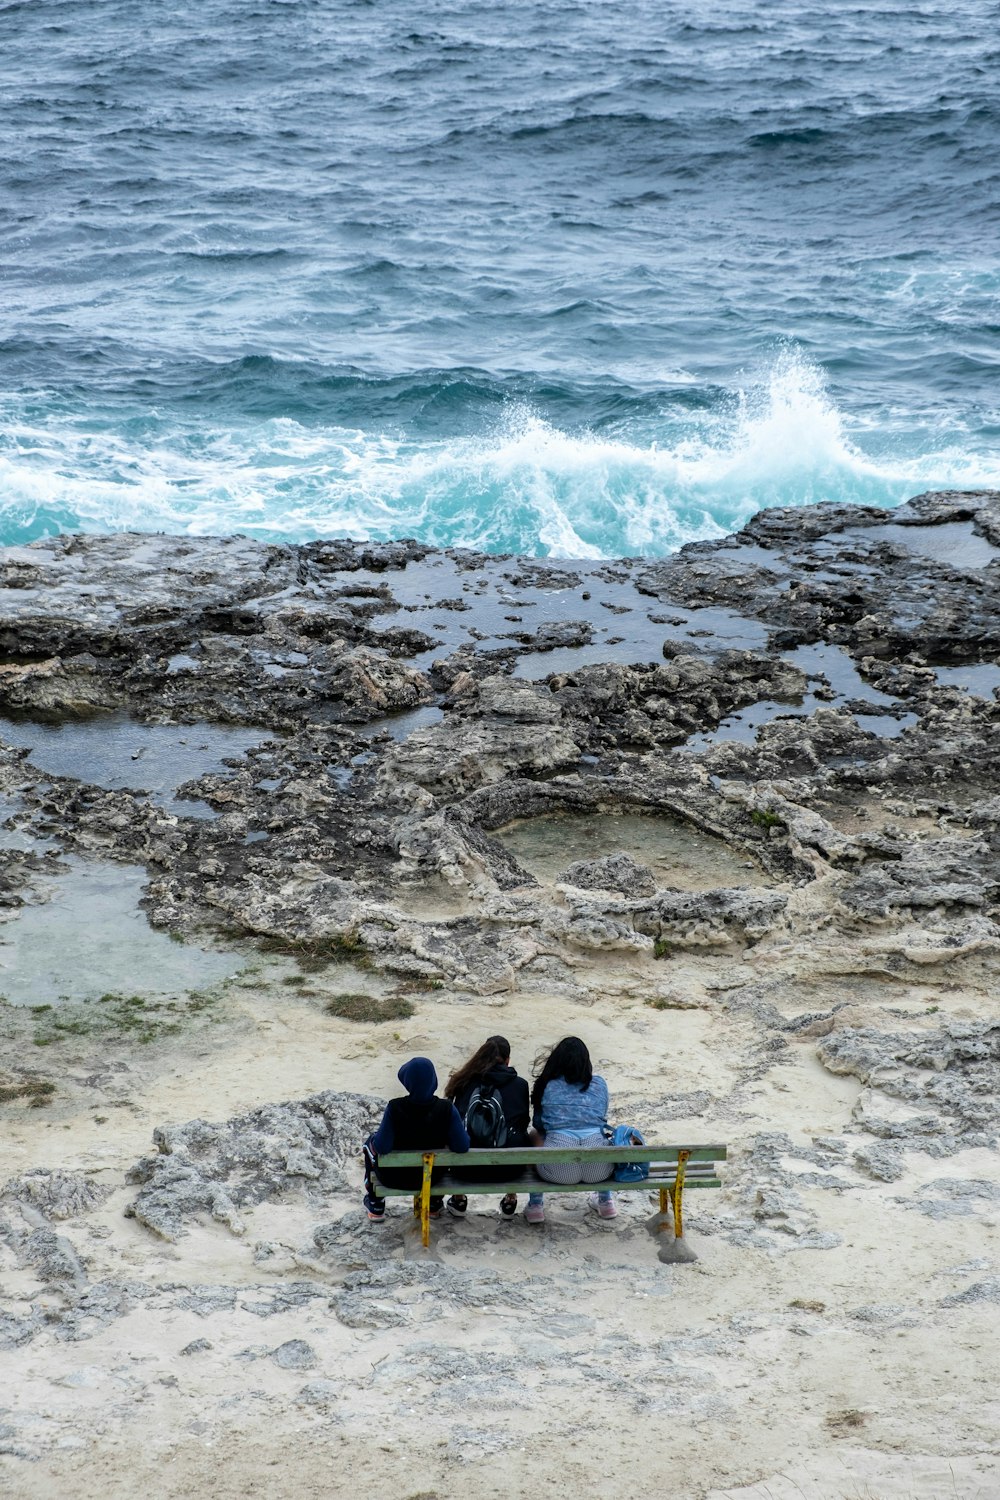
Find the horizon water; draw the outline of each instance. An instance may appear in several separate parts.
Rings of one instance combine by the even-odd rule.
[[[987,0],[868,5],[722,0],[707,14],[675,1],[627,0],[606,8],[587,0],[430,0],[416,8],[399,0],[137,0],[14,0],[0,4],[0,202],[0,543],[23,542],[64,530],[247,534],[273,540],[416,537],[431,544],[582,558],[656,554],[737,528],[762,506],[844,500],[890,507],[924,489],[1000,485],[1000,46]]]

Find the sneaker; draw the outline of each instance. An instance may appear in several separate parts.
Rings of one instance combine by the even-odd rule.
[[[446,1208],[449,1215],[458,1218],[464,1218],[467,1211],[467,1204],[468,1200],[466,1195],[450,1195],[446,1201]]]
[[[503,1217],[509,1219],[515,1216],[517,1209],[517,1194],[507,1194],[501,1199],[500,1206],[500,1212]]]
[[[588,1195],[588,1205],[596,1210],[601,1218],[610,1219],[617,1217],[618,1211],[617,1206],[613,1198],[603,1198],[596,1192]]]
[[[524,1216],[527,1222],[533,1224],[540,1224],[545,1222],[545,1212],[543,1204],[534,1204],[529,1202],[524,1211]]]
[[[385,1219],[385,1199],[375,1199],[370,1194],[365,1194],[364,1201],[364,1205],[367,1211],[368,1219],[373,1222],[382,1223]]]

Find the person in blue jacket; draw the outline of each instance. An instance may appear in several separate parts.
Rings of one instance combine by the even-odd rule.
[[[405,1096],[390,1100],[377,1130],[364,1144],[366,1189],[364,1201],[370,1221],[382,1223],[385,1213],[385,1200],[373,1192],[372,1172],[377,1167],[378,1157],[393,1151],[429,1151],[446,1149],[456,1152],[469,1151],[470,1140],[461,1117],[452,1102],[436,1096],[438,1080],[433,1063],[425,1057],[415,1057],[403,1064],[397,1075],[407,1092]],[[388,1186],[419,1189],[422,1181],[422,1167],[378,1169],[378,1177]],[[443,1196],[433,1196],[430,1201],[431,1217],[439,1217],[443,1206]],[[434,1169],[431,1182],[439,1179],[444,1169]],[[415,1198],[415,1210],[420,1201]]]
[[[531,1094],[532,1124],[539,1137],[538,1144],[547,1148],[574,1148],[605,1145],[609,1097],[608,1087],[604,1079],[593,1072],[588,1049],[580,1038],[566,1036],[552,1051],[535,1077]],[[538,1176],[553,1183],[599,1182],[607,1180],[613,1173],[613,1164],[603,1161],[589,1163],[556,1163],[537,1166]],[[591,1195],[591,1204],[604,1219],[616,1217],[617,1211],[612,1192],[604,1190]],[[524,1217],[529,1223],[538,1224],[545,1221],[543,1194],[535,1192],[529,1195]]]

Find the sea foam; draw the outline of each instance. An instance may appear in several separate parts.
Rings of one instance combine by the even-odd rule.
[[[277,419],[212,422],[209,415],[80,411],[26,412],[10,399],[0,460],[0,534],[8,544],[61,530],[154,530],[205,535],[238,531],[274,540],[300,541],[337,535],[360,539],[412,536],[436,545],[581,558],[665,554],[692,540],[716,537],[740,526],[761,507],[839,500],[891,506],[921,488],[989,483],[990,471],[956,447],[904,452],[899,434],[859,427],[849,433],[818,368],[794,351],[784,350],[760,378],[737,387],[703,410],[664,406],[661,419],[624,419],[613,434],[562,431],[519,396],[480,434],[432,439]]]

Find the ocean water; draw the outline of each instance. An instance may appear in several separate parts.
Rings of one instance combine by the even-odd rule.
[[[1000,483],[1000,43],[995,0],[719,0],[699,6],[668,0],[178,0],[0,0],[0,541],[21,541],[68,529],[251,534],[272,539],[416,536],[434,543],[567,556],[655,555],[738,526],[761,506],[847,499],[889,506],[925,488]]]

